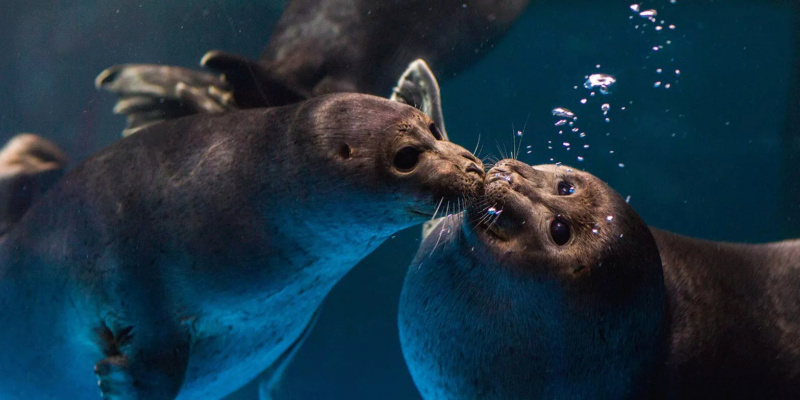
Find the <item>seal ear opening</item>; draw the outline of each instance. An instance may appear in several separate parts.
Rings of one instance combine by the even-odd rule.
[[[352,149],[347,143],[343,143],[339,148],[337,152],[340,157],[345,160],[351,159],[352,155]]]

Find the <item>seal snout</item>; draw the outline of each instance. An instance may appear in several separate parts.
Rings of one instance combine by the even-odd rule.
[[[484,178],[485,174],[482,162],[476,157],[472,154],[468,152],[463,152],[460,154],[462,158],[466,159],[466,163],[463,167],[465,172],[477,174],[480,178]]]

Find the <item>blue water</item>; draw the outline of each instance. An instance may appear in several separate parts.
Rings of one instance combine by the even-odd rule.
[[[789,197],[798,183],[790,179],[797,167],[782,165],[790,149],[782,145],[792,101],[788,100],[792,76],[793,28],[792,6],[763,1],[731,1],[700,4],[662,0],[642,4],[659,11],[656,24],[633,13],[625,2],[535,2],[498,46],[476,65],[455,77],[440,77],[445,116],[451,140],[473,150],[480,136],[481,155],[508,153],[521,138],[520,160],[532,163],[562,162],[594,173],[631,200],[631,204],[649,224],[689,235],[718,240],[753,241],[776,240],[800,234],[792,213],[800,202]],[[61,145],[76,162],[118,138],[125,121],[111,113],[115,98],[95,91],[91,81],[104,67],[125,62],[195,66],[207,49],[222,49],[256,58],[281,12],[281,2],[163,1],[58,2],[37,0],[0,6],[0,46],[4,55],[0,68],[0,133],[2,141],[21,131],[37,132]],[[290,399],[410,399],[419,398],[402,361],[395,324],[397,300],[406,267],[418,244],[418,229],[398,233],[351,272],[328,297],[318,325],[287,372]],[[601,72],[617,77],[611,94],[591,96],[583,86],[586,75]],[[550,111],[555,107],[567,107],[578,115],[579,132],[559,134]],[[608,102],[610,122],[605,122],[600,107]]]

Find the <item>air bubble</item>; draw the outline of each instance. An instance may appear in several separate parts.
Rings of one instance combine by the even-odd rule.
[[[557,117],[564,118],[572,118],[574,117],[574,113],[568,109],[561,107],[557,107],[552,110],[552,115]]]
[[[497,213],[497,212],[496,208],[492,207],[490,207],[487,211],[488,214],[492,215],[496,215]]]
[[[597,88],[600,92],[602,94],[606,95],[610,93],[610,87],[615,84],[616,80],[613,76],[606,74],[597,73],[589,76],[583,86],[587,89],[592,89]]]
[[[580,156],[578,156],[577,159],[577,161],[581,162],[584,161],[584,157]]]
[[[556,121],[554,125],[557,126],[561,126],[566,124],[568,122],[564,119],[563,119]]]
[[[619,168],[623,168],[625,167],[624,163],[620,163],[618,164]]]
[[[654,17],[657,15],[657,11],[654,9],[649,9],[651,10],[646,10],[639,12],[639,16],[644,18],[648,18],[649,19]]]
[[[606,221],[610,223],[611,222],[612,222],[614,217],[612,216],[614,215],[609,215],[607,216],[606,217]]]

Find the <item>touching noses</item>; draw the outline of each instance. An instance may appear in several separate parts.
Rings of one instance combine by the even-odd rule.
[[[479,177],[483,177],[485,175],[482,162],[476,157],[472,153],[464,152],[460,155],[467,161],[464,165],[464,169],[467,173],[471,172],[476,173]]]

